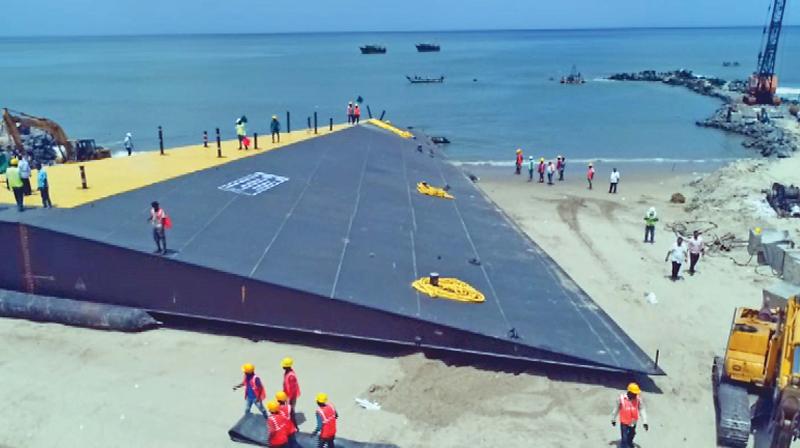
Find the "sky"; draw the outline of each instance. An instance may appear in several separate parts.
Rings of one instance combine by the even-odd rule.
[[[570,29],[593,28],[760,26],[766,22],[766,12],[771,0],[439,0],[300,0],[38,0],[34,2],[4,1],[3,12],[4,20],[0,21],[0,36],[78,35],[278,33],[293,32],[475,30],[500,29]],[[794,0],[789,0],[785,20],[787,25],[800,25],[800,6],[793,7]]]

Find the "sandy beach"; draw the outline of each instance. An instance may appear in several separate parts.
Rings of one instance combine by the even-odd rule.
[[[273,395],[280,383],[279,359],[294,356],[303,391],[298,409],[313,421],[313,394],[325,390],[340,410],[340,436],[362,441],[391,442],[404,447],[450,447],[470,445],[518,447],[602,447],[615,445],[619,433],[608,421],[611,404],[630,377],[585,371],[535,367],[524,371],[492,370],[491,366],[456,366],[418,354],[402,356],[350,353],[290,344],[165,329],[139,334],[117,334],[0,318],[0,393],[6,406],[0,407],[1,447],[125,447],[234,446],[225,433],[242,413],[242,394],[229,388],[240,379],[239,365],[252,361]],[[775,181],[789,181],[800,166],[795,158],[777,161],[739,161],[709,174],[678,172],[667,166],[627,172],[623,166],[618,195],[607,194],[607,167],[598,170],[594,191],[586,188],[583,167],[569,166],[566,181],[550,186],[529,182],[504,168],[473,168],[485,193],[570,274],[613,319],[648,353],[659,351],[659,362],[668,375],[642,381],[651,427],[636,438],[641,447],[715,447],[714,416],[710,382],[712,356],[722,352],[734,306],[759,304],[762,290],[775,277],[766,269],[734,264],[749,260],[745,249],[703,257],[696,275],[671,283],[665,253],[675,239],[666,226],[677,221],[713,220],[718,236],[730,231],[745,240],[749,226],[780,227],[799,237],[796,222],[777,219],[763,204],[760,191]],[[656,207],[660,217],[655,244],[643,244],[643,215],[650,206]],[[354,398],[368,398],[382,405],[381,411],[366,411],[355,405]],[[679,191],[687,197],[687,204],[669,204],[670,196]],[[657,304],[645,301],[645,293],[655,293]],[[300,426],[306,433],[314,428],[310,421]]]

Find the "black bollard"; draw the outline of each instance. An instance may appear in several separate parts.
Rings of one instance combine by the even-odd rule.
[[[373,118],[371,110],[368,104],[367,106],[368,116],[371,120]]]
[[[330,118],[329,121],[329,131],[333,131],[333,118]]]
[[[254,133],[254,149],[258,149],[258,133]]]
[[[163,133],[162,127],[163,126],[158,126],[158,135],[159,139],[160,155],[164,155]]]
[[[307,128],[310,132],[311,128],[311,117],[309,117],[311,116],[307,117]]]
[[[222,158],[222,151],[221,144],[220,129],[216,127],[216,138],[217,150],[218,158]]]
[[[383,110],[380,116],[379,120],[382,121],[384,120],[384,117],[386,112],[387,111]]]
[[[203,131],[203,146],[204,148],[208,148],[208,136],[207,131]]]
[[[80,165],[79,168],[81,179],[82,189],[88,189],[86,176],[85,172],[85,169],[83,165]]]
[[[314,113],[314,134],[317,134],[318,132],[318,115],[316,111]]]
[[[291,132],[291,128],[290,113],[288,110],[286,113],[286,132],[289,133]]]

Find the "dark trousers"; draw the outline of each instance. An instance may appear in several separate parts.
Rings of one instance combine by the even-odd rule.
[[[360,115],[354,115],[353,119],[353,123],[355,124],[359,124],[360,122]]]
[[[237,135],[238,140],[239,144],[239,150],[243,149],[243,142],[244,136],[242,135]]]
[[[531,182],[533,178],[533,174],[534,172],[531,168],[529,171],[529,182]]]
[[[333,437],[325,439],[324,439],[320,437],[318,443],[318,448],[335,448],[334,438]]]
[[[280,142],[280,132],[278,131],[273,131],[272,134],[272,143]]]
[[[12,189],[19,212],[24,210],[23,200],[24,202],[24,194],[23,187],[16,187]]]
[[[52,208],[52,205],[49,194],[49,187],[42,187],[44,188],[39,188],[40,196],[41,194],[42,204],[44,208]]]
[[[548,172],[547,175],[548,180],[548,184],[552,185],[553,183],[553,173]]]
[[[679,272],[681,267],[681,263],[675,262],[673,260],[672,265],[671,280],[678,280],[679,276]]]
[[[698,254],[691,253],[689,254],[690,258],[690,263],[689,272],[690,274],[694,274],[696,265],[699,260],[700,256],[699,252]]]
[[[614,183],[610,183],[609,189],[609,193],[613,193],[616,194],[617,192],[617,185],[618,185],[615,181]]]
[[[515,174],[517,175],[521,174],[521,164],[518,164],[518,162],[515,166]]]
[[[153,237],[156,244],[158,252],[166,253],[167,249],[166,237],[165,236],[165,231],[163,227],[159,228],[153,227]]]
[[[23,194],[27,196],[32,194],[32,189],[31,185],[30,180],[29,178],[22,178],[23,188]]]
[[[619,448],[634,448],[634,444],[633,442],[636,432],[636,426],[628,426],[620,423],[621,437]]]
[[[564,179],[564,169],[560,169],[559,172],[559,177],[558,179],[559,181],[563,181]]]
[[[348,124],[351,124],[355,122],[354,118],[352,114],[348,114]]]
[[[127,155],[130,156],[132,155],[132,147],[126,147]]]
[[[645,227],[645,233],[644,242],[647,243],[647,242],[654,243],[655,226],[647,225]]]
[[[544,183],[544,172],[539,172],[539,181],[540,183]]]
[[[588,189],[592,190],[592,180],[591,178],[587,178],[588,184]]]
[[[290,398],[289,402],[291,409],[290,416],[290,420],[295,427],[296,428],[298,428],[298,426],[296,418],[296,404],[297,398]]]

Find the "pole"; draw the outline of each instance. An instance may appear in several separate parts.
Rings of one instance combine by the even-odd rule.
[[[373,118],[371,110],[369,106],[370,105],[367,105],[367,109],[369,118],[371,119]]]
[[[204,130],[203,133],[203,146],[204,148],[208,148],[208,135],[207,131]]]
[[[386,111],[384,110],[383,110],[380,116],[379,120],[383,121]]]
[[[85,169],[83,165],[80,165],[79,168],[81,179],[82,189],[88,189],[86,176],[85,172]]]
[[[159,139],[160,155],[164,155],[163,133],[163,131],[162,126],[158,126],[158,135]]]
[[[258,133],[254,133],[254,149],[258,149]]]
[[[291,132],[291,128],[290,113],[288,110],[286,113],[286,119],[287,131],[285,132],[289,133]]]
[[[333,132],[333,118],[330,118],[329,121],[329,131]]]
[[[307,117],[307,128],[310,132],[311,128],[311,117],[309,117],[311,116]]]
[[[318,115],[316,111],[314,113],[314,134],[317,134],[318,132]]]
[[[218,158],[222,158],[222,151],[221,144],[220,129],[216,127],[216,136],[217,152]]]
[[[658,366],[660,350],[657,349],[655,357],[655,367],[657,368]]]

